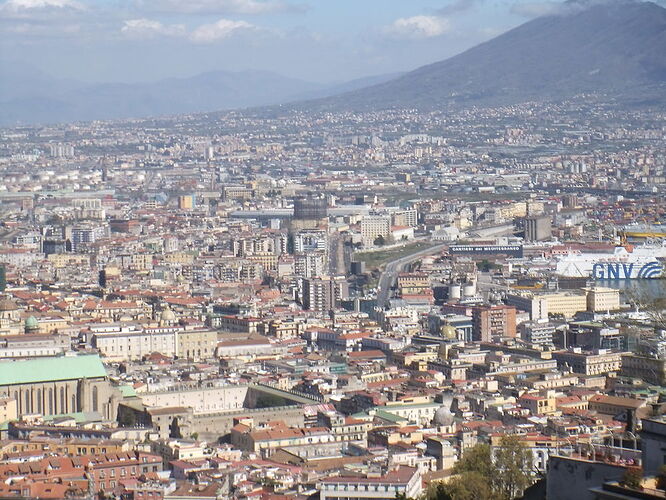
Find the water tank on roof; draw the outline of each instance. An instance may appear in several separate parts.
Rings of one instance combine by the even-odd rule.
[[[461,289],[460,285],[456,284],[453,284],[449,285],[449,291],[448,295],[450,300],[460,299],[461,297]]]

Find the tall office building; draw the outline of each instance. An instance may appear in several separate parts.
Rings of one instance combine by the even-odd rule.
[[[495,306],[484,306],[474,307],[472,313],[472,318],[473,326],[472,335],[474,341],[491,342],[495,342],[505,338],[516,338],[516,311],[515,307],[503,305],[497,305]]]
[[[56,158],[73,157],[75,153],[74,154],[74,149],[71,145],[63,144],[49,144],[49,154],[52,158]]]
[[[328,202],[325,196],[320,194],[306,194],[308,195],[297,196],[294,200],[294,213],[291,224],[293,230],[312,229],[322,227],[326,227],[328,220]]]
[[[323,251],[311,251],[294,255],[294,272],[296,276],[307,278],[313,278],[322,276],[328,273],[328,262],[327,253]]]
[[[338,307],[341,300],[348,297],[348,285],[344,277],[334,277],[311,278],[303,280],[302,299],[301,301],[304,308],[313,311],[329,311]]]
[[[94,225],[82,225],[80,226],[76,226],[71,229],[71,245],[73,251],[78,251],[82,245],[93,243],[107,235],[106,227]]]

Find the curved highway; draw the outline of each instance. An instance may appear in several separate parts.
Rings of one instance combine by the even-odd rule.
[[[402,272],[406,265],[410,264],[426,256],[437,253],[455,242],[447,242],[429,247],[387,263],[380,277],[377,289],[377,306],[384,308],[389,299],[391,289],[399,273]],[[468,229],[468,232],[473,233],[477,236],[486,237],[509,233],[513,232],[513,223],[509,224],[501,224],[484,227],[473,227]]]
[[[389,299],[391,289],[399,273],[408,265],[426,256],[439,252],[451,243],[438,244],[428,248],[420,250],[414,253],[389,262],[386,264],[385,268],[380,277],[377,289],[377,306],[384,307]]]

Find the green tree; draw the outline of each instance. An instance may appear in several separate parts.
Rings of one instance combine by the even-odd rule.
[[[516,435],[507,435],[502,438],[493,458],[491,447],[486,444],[479,444],[467,450],[456,464],[454,468],[454,473],[459,475],[460,480],[451,480],[451,486],[445,490],[449,494],[458,496],[451,496],[452,500],[467,498],[467,494],[475,494],[479,498],[484,498],[486,487],[490,496],[486,498],[509,500],[520,496],[531,483],[532,455]]]
[[[493,263],[486,259],[483,260],[476,263],[477,269],[483,272],[489,272],[498,267],[495,263]]]
[[[385,238],[381,235],[380,235],[372,242],[377,246],[384,246],[386,242],[385,243]]]
[[[643,473],[642,468],[638,467],[628,467],[625,471],[622,481],[622,485],[628,488],[638,490],[642,489],[642,485]]]
[[[446,483],[438,483],[427,496],[427,500],[493,500],[497,498],[487,478],[477,472],[472,471],[468,471],[452,477],[450,481]]]
[[[461,474],[465,472],[475,472],[486,478],[491,479],[496,475],[496,470],[492,460],[491,447],[487,444],[478,444],[464,452],[462,458],[454,465],[454,474]]]
[[[497,492],[502,498],[513,499],[521,495],[524,491],[532,482],[532,469],[533,465],[532,454],[516,435],[506,435],[501,438],[499,445],[495,453],[494,461],[497,472]]]

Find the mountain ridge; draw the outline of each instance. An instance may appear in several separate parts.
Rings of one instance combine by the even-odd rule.
[[[326,99],[300,104],[315,109],[375,109],[395,107],[434,107],[451,104],[471,103],[494,105],[538,99],[560,99],[583,93],[607,93],[630,96],[631,92],[647,87],[663,96],[666,83],[666,10],[652,2],[593,2],[589,7],[577,5],[563,12],[536,18],[448,59],[426,65],[388,82]]]
[[[320,98],[391,78],[394,74],[372,76],[330,85],[305,81],[262,70],[224,71],[208,71],[190,77],[162,79],[154,82],[132,83],[113,82],[105,83],[87,83],[71,80],[53,78],[31,66],[23,65],[0,82],[0,124],[5,125],[152,117],[171,115],[209,112],[250,107],[274,105],[308,99]]]

